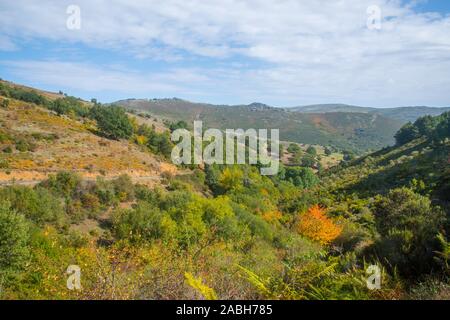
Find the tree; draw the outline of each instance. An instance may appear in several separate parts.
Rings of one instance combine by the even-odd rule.
[[[301,161],[301,165],[305,167],[310,167],[308,168],[314,167],[314,166],[316,162],[314,157],[310,154],[306,154],[302,157]]]
[[[291,143],[288,148],[287,151],[290,153],[296,153],[300,151],[301,151],[301,149],[297,144]]]
[[[396,144],[398,145],[402,145],[407,143],[419,137],[420,135],[418,128],[415,126],[410,122],[409,122],[403,126],[395,135]]]
[[[290,182],[298,187],[305,188],[310,188],[316,185],[320,181],[310,168],[294,167],[285,167],[284,179]]]
[[[317,151],[315,147],[311,146],[309,146],[306,151],[309,154],[313,156],[316,156],[317,155]]]
[[[107,137],[113,139],[127,139],[131,137],[133,133],[133,127],[124,109],[120,107],[116,106],[105,107],[97,105],[91,108],[90,114],[97,122],[98,127],[101,133]]]
[[[440,116],[440,120],[438,125],[437,126],[434,134],[436,139],[442,140],[446,138],[450,137],[450,112],[446,112]]]
[[[325,215],[325,211],[317,205],[315,205],[308,209],[308,211],[300,215],[299,220],[296,226],[297,232],[306,237],[323,245],[326,245],[330,243],[340,235],[342,228],[334,223],[334,222]]]
[[[171,123],[169,126],[170,131],[172,132],[178,129],[186,129],[188,128],[188,124],[184,121],[182,120],[175,123]]]
[[[29,256],[29,251],[27,246],[29,237],[29,227],[24,216],[11,209],[9,202],[2,201],[0,204],[0,276],[5,273],[18,271],[20,269],[24,266]]]
[[[420,135],[430,137],[433,133],[436,128],[437,125],[439,120],[438,117],[434,117],[429,115],[427,115],[417,119],[414,124],[414,125],[417,129]]]

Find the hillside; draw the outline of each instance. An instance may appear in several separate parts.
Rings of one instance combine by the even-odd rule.
[[[191,124],[195,120],[202,120],[206,126],[220,129],[233,128],[273,128],[280,129],[280,140],[335,147],[360,153],[370,149],[374,150],[393,143],[393,135],[401,127],[402,123],[377,114],[345,112],[305,114],[272,107],[258,103],[248,105],[224,106],[196,103],[177,99],[159,99],[147,100],[131,99],[116,102],[116,104],[139,113],[147,113],[160,118],[172,121],[183,120]]]
[[[59,115],[55,112],[33,103],[2,96],[0,100],[9,100],[8,107],[0,107],[0,184],[20,183],[25,184],[34,184],[44,179],[50,174],[62,171],[68,171],[77,172],[82,178],[94,180],[98,175],[110,179],[125,174],[129,175],[136,181],[148,183],[154,183],[158,181],[162,172],[166,170],[176,170],[173,166],[135,144],[123,139],[121,140],[108,139],[98,134],[95,122],[88,119],[67,115]],[[49,99],[57,99],[64,96],[30,89],[20,86],[26,92],[34,92]],[[147,119],[138,119],[135,121],[145,123]]]
[[[420,118],[413,123],[404,125],[395,136],[396,140],[396,145],[382,149],[373,153],[340,165],[326,172],[323,177],[325,185],[344,197],[350,194],[355,194],[361,197],[371,197],[381,194],[386,194],[389,190],[401,187],[409,187],[422,194],[430,196],[433,202],[449,208],[450,192],[450,112],[446,112],[439,116],[425,116]]]
[[[339,192],[350,194],[355,193],[363,197],[368,197],[386,193],[388,190],[404,186],[412,187],[425,194],[431,194],[434,198],[444,201],[450,201],[450,141],[435,145],[425,138],[420,138],[401,146],[389,147],[350,162],[326,173],[325,183]]]
[[[405,123],[409,121],[413,122],[420,117],[427,115],[436,116],[450,110],[450,107],[435,108],[423,106],[402,107],[392,108],[376,108],[364,107],[341,104],[322,104],[318,105],[313,105],[288,108],[288,110],[304,113],[320,113],[341,112],[364,113],[369,113],[381,115],[391,119],[401,121],[399,122]]]

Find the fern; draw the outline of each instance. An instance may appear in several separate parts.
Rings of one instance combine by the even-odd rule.
[[[185,277],[187,284],[197,291],[198,292],[207,300],[217,300],[218,298],[214,290],[206,285],[202,283],[202,279],[194,277],[191,273],[185,272]]]

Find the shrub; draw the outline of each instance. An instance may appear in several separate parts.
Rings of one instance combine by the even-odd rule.
[[[11,208],[9,203],[4,201],[0,201],[0,276],[3,276],[5,273],[18,271],[20,269],[24,266],[29,256],[29,252],[27,247],[29,236],[29,228],[24,216]]]
[[[134,242],[155,240],[160,239],[166,240],[174,237],[177,226],[167,213],[163,212],[147,203],[141,201],[134,210],[119,210],[115,212],[112,219],[114,235],[119,239],[129,239]]]
[[[51,104],[50,109],[54,110],[58,115],[74,115],[83,117],[87,116],[89,112],[87,108],[82,103],[80,100],[74,97],[66,97],[62,98],[58,98]]]
[[[133,183],[131,179],[128,175],[124,174],[112,181],[112,182],[116,196],[121,201],[130,201],[134,199],[134,187]]]
[[[8,108],[10,101],[9,99],[2,99],[1,106],[4,108]]]
[[[19,186],[14,186],[12,187],[8,187],[0,190],[0,198],[9,201],[11,205],[11,208],[24,215],[36,223],[42,225],[45,223],[54,223],[60,225],[64,219],[64,211],[60,200],[53,195],[46,189],[39,187],[35,189]]]
[[[50,175],[48,179],[42,182],[41,182],[40,186],[50,190],[55,194],[60,195],[66,197],[71,197],[79,185],[81,181],[80,177],[77,174],[69,172],[60,172],[55,175]]]
[[[316,241],[323,245],[329,244],[341,234],[342,228],[334,223],[334,222],[325,215],[325,211],[317,205],[315,205],[306,212],[300,215],[299,220],[296,226],[296,229],[298,233],[314,241]]]
[[[11,147],[12,146],[8,146],[4,148],[3,151],[5,153],[12,153],[13,151]]]
[[[235,191],[241,188],[242,188],[243,182],[244,174],[241,169],[235,166],[231,167],[229,167],[225,168],[219,178],[219,185],[223,190],[228,191]]]
[[[429,198],[415,193],[411,190],[406,188],[398,188],[390,191],[386,197],[379,196],[375,202],[373,211],[375,216],[377,229],[381,236],[377,242],[375,248],[378,255],[385,258],[393,267],[397,267],[402,274],[408,276],[419,273],[430,271],[433,265],[433,260],[434,252],[439,249],[439,244],[436,239],[445,219],[442,211],[438,208],[432,206]]]

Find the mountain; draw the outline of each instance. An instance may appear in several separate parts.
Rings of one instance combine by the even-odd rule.
[[[249,105],[216,105],[191,102],[175,98],[173,99],[132,99],[117,101],[116,104],[136,113],[146,113],[170,121],[176,121],[183,120],[190,124],[195,120],[202,120],[205,126],[222,129],[231,128],[255,128],[280,129],[280,140],[289,141],[307,144],[316,144],[324,146],[332,146],[342,149],[350,150],[359,153],[372,149],[376,149],[393,143],[393,135],[401,127],[402,122],[376,113],[358,112],[305,113],[292,111],[290,109],[276,108],[260,103],[253,103]]]
[[[450,110],[450,107],[443,107],[439,108],[423,106],[402,107],[390,108],[376,108],[364,107],[342,104],[319,104],[317,105],[311,105],[289,108],[287,110],[304,113],[319,113],[342,112],[370,113],[377,114],[405,123],[409,121],[413,122],[420,117],[426,115],[436,116]]]

